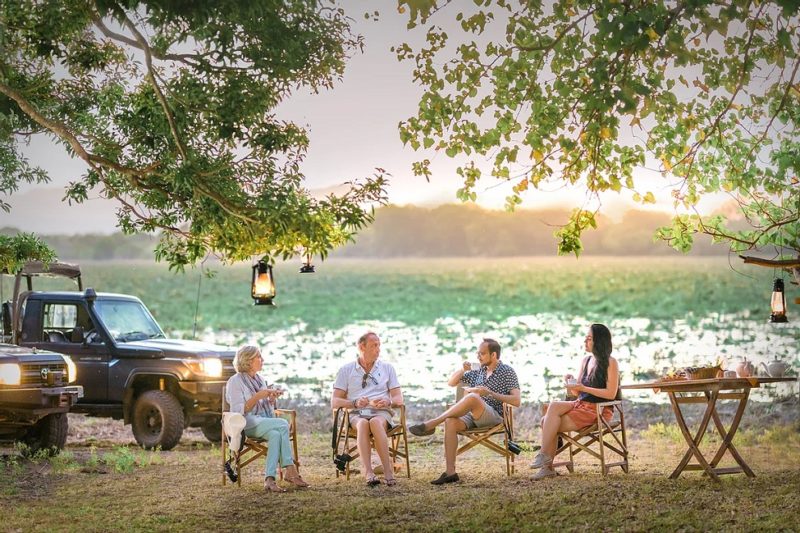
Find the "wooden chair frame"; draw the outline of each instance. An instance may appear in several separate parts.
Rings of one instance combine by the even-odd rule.
[[[555,452],[556,460],[560,454],[568,454],[567,460],[553,462],[553,467],[566,466],[569,472],[574,472],[574,457],[581,452],[585,452],[599,460],[603,476],[606,476],[612,467],[619,466],[625,472],[629,472],[628,450],[623,409],[621,400],[595,403],[597,421],[593,424],[577,431],[559,432],[558,435],[563,442]],[[616,421],[613,415],[609,422],[602,415],[604,407],[610,407],[618,415]],[[607,462],[606,451],[619,456],[620,460],[611,462]],[[597,442],[597,451],[591,447]]]
[[[243,446],[240,452],[232,451],[233,460],[231,465],[237,476],[237,484],[241,487],[242,471],[246,466],[262,457],[266,457],[268,450],[267,440],[245,437]],[[296,421],[296,410],[274,409],[275,415],[285,417],[289,422],[289,437],[292,447],[293,460],[299,471],[299,457],[297,444]],[[222,484],[227,485],[228,478],[224,466],[229,459],[228,455],[229,447],[227,436],[223,428],[221,440],[222,460]],[[226,413],[228,408],[224,386],[222,392],[222,413]],[[279,469],[281,480],[283,476],[282,469]]]
[[[350,479],[350,463],[360,456],[355,442],[351,443],[350,439],[357,440],[357,431],[350,424],[350,417],[351,409],[333,410],[334,423],[337,429],[336,436],[336,445],[333,451],[333,456],[346,453],[352,458],[346,465],[344,474],[337,467],[336,472],[337,479],[340,475],[345,475],[346,479]],[[407,478],[411,478],[407,433],[407,428],[405,410],[405,404],[397,408],[400,414],[399,424],[394,425],[387,433],[389,440],[389,452],[394,465],[398,457],[405,460]],[[337,420],[337,412],[341,413],[340,420]],[[374,439],[370,439],[374,449]]]
[[[470,440],[458,448],[456,455],[459,455],[478,445],[482,445],[499,454],[505,457],[506,463],[507,475],[509,476],[515,472],[515,459],[516,455],[508,449],[508,444],[509,440],[513,439],[513,411],[511,405],[503,403],[503,422],[494,426],[469,429],[459,432],[458,435],[466,437]],[[502,446],[490,438],[496,435],[502,435]]]

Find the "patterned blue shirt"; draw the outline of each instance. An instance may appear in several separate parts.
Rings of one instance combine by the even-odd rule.
[[[482,366],[480,370],[465,372],[460,381],[470,387],[484,386],[496,394],[506,395],[510,394],[512,390],[520,388],[517,375],[513,368],[501,362],[499,362],[493,373],[487,379],[487,368]],[[487,397],[483,397],[484,401],[502,416],[502,402],[494,398]]]

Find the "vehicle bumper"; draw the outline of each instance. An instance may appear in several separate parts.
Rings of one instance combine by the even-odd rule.
[[[226,382],[224,381],[199,381],[195,382],[185,381],[179,381],[178,384],[184,394],[194,397],[197,400],[212,400],[218,402],[222,401],[221,400],[222,389]]]
[[[217,419],[221,414],[222,389],[227,381],[214,381],[192,382],[182,381],[177,383],[181,389],[182,401],[187,407],[187,414],[188,416],[187,425],[193,426],[204,425]]]
[[[0,390],[0,411],[12,413],[16,416],[31,417],[41,417],[49,414],[67,412],[83,395],[83,386],[67,386],[63,387]]]

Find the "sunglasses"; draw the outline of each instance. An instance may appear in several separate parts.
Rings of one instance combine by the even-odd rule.
[[[368,373],[364,373],[363,377],[362,378],[362,383],[361,385],[362,389],[366,387],[368,378],[370,380],[377,386],[378,382],[372,375]]]

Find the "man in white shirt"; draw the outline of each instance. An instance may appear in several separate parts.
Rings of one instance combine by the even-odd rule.
[[[393,412],[391,407],[398,407],[403,404],[403,398],[396,372],[391,364],[378,360],[380,353],[380,340],[377,334],[369,332],[361,336],[358,341],[359,357],[354,361],[343,366],[339,371],[335,380],[331,403],[332,409],[345,408],[351,409],[350,420],[351,425],[357,432],[357,445],[366,481],[369,486],[376,486],[380,483],[372,468],[370,439],[374,440],[376,450],[383,466],[386,485],[392,486],[396,484],[389,448],[387,432],[392,423]]]

